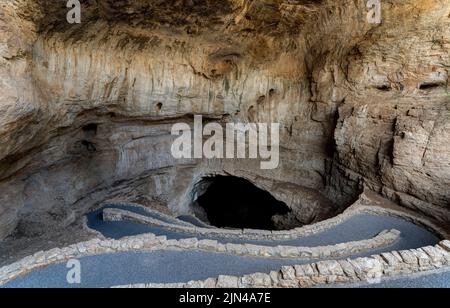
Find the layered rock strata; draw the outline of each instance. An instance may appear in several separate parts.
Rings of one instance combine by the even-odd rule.
[[[0,239],[10,235],[38,236],[71,225],[91,208],[112,198],[162,205],[175,214],[189,213],[196,194],[195,187],[204,177],[216,174],[244,177],[286,203],[296,214],[299,225],[313,222],[343,211],[365,186],[415,211],[446,223],[449,219],[450,149],[448,145],[449,98],[447,94],[450,28],[450,4],[443,0],[412,1],[382,1],[382,24],[368,23],[366,1],[286,1],[282,0],[172,1],[125,1],[95,0],[83,1],[81,25],[70,25],[65,21],[66,4],[35,0],[0,0],[0,7],[0,206]],[[176,160],[170,155],[171,125],[178,122],[192,122],[192,114],[200,114],[212,121],[281,123],[281,166],[276,170],[264,171],[252,160]]]

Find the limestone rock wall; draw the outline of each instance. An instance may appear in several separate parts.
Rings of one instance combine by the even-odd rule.
[[[346,58],[347,80],[346,85],[349,96],[339,110],[339,118],[335,134],[337,149],[337,162],[347,168],[364,176],[369,187],[407,206],[443,219],[449,219],[448,208],[450,195],[448,191],[450,175],[450,154],[448,144],[448,128],[450,124],[450,97],[448,93],[448,77],[450,37],[449,19],[450,3],[443,1],[406,1],[393,4],[385,9],[383,25],[371,33],[368,39],[355,46],[354,51]]]
[[[450,4],[439,0],[413,1],[383,1],[383,24],[368,24],[365,1],[202,0],[196,1],[129,1],[83,0],[82,25],[69,25],[65,20],[66,4],[35,0],[0,0],[0,142],[0,239],[15,230],[30,236],[69,224],[91,207],[109,198],[139,199],[166,204],[175,213],[188,212],[198,180],[210,174],[231,174],[245,177],[287,203],[294,209],[301,223],[308,223],[340,211],[355,197],[364,185],[420,212],[437,216],[444,221],[448,218],[450,150],[446,143],[450,120],[447,90],[449,59],[448,54]],[[201,114],[210,120],[249,122],[279,122],[281,126],[281,167],[273,171],[261,171],[256,163],[247,161],[175,161],[170,154],[170,126],[176,122],[191,122],[191,114]]]

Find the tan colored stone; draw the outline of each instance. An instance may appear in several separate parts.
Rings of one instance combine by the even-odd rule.
[[[240,280],[237,278],[239,277],[222,275],[218,277],[216,287],[219,288],[238,288],[238,281]]]
[[[418,265],[418,260],[414,254],[412,252],[408,251],[400,251],[399,253],[401,256],[404,262],[411,265]]]
[[[450,242],[449,240],[445,240],[445,241],[440,242],[439,246],[441,247],[448,252],[450,252]]]
[[[326,276],[340,276],[344,275],[343,269],[341,267],[338,261],[323,261],[317,263],[317,267],[319,272],[319,275]],[[336,278],[333,279],[336,280]]]
[[[285,280],[295,280],[296,276],[296,272],[294,268],[295,267],[289,266],[285,266],[281,268],[282,278]]]

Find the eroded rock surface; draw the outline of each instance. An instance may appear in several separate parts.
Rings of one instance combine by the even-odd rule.
[[[95,0],[83,1],[81,25],[67,24],[65,3],[34,0],[0,0],[0,239],[12,233],[34,236],[70,225],[89,209],[103,201],[115,198],[167,205],[174,214],[190,212],[196,184],[206,175],[229,174],[247,178],[291,207],[299,224],[310,223],[343,210],[365,186],[404,205],[445,222],[449,219],[450,149],[448,143],[450,119],[450,99],[447,93],[450,34],[450,4],[443,0],[423,0],[383,1],[382,25],[367,23],[366,1],[240,0],[127,1]],[[261,171],[257,163],[245,160],[201,161],[180,161],[172,159],[170,127],[174,122],[192,122],[192,113],[223,122],[278,122],[282,125],[280,169]]]

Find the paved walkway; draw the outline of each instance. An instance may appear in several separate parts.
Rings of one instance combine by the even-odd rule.
[[[404,278],[395,280],[391,280],[385,281],[379,284],[363,286],[363,287],[368,288],[450,288],[450,272],[445,272],[447,273],[442,273],[422,276],[410,278]]]
[[[45,269],[35,271],[6,285],[5,287],[21,287],[30,288],[39,287],[50,288],[81,287],[85,288],[94,287],[106,287],[147,282],[162,283],[187,282],[191,280],[202,280],[223,274],[236,275],[250,274],[256,272],[268,272],[279,269],[284,265],[294,265],[300,262],[295,260],[281,260],[257,258],[193,251],[182,252],[178,251],[159,251],[146,253],[120,253],[81,258],[81,270],[82,284],[73,286],[66,283],[67,270],[64,264],[51,266]]]
[[[82,270],[82,284],[73,286],[67,284],[66,279],[67,270],[64,264],[54,265],[33,272],[10,283],[5,287],[108,287],[119,285],[141,283],[162,283],[185,282],[192,280],[201,280],[223,274],[238,276],[258,272],[268,272],[279,269],[282,265],[291,265],[307,263],[312,261],[259,258],[230,255],[196,251],[158,251],[145,253],[124,253],[110,254],[81,258]],[[288,245],[309,246],[329,245],[372,238],[380,232],[387,229],[396,229],[402,232],[402,237],[395,245],[352,257],[367,256],[377,253],[395,250],[411,249],[435,244],[439,242],[438,238],[426,230],[404,220],[396,218],[371,215],[357,215],[344,223],[320,234],[288,241],[253,241],[235,240],[231,241],[219,239],[221,241],[238,243],[249,242],[274,246],[282,244]],[[90,227],[101,232],[106,236],[117,239],[126,236],[150,232],[159,235],[165,235],[170,239],[178,239],[196,236],[192,235],[170,232],[161,228],[146,226],[129,222],[104,222],[101,218],[101,209],[89,215],[88,220]],[[415,279],[383,282],[379,287],[387,287],[399,285],[436,286],[448,286],[448,275],[436,275],[429,278],[422,277]],[[366,287],[377,287],[373,285]]]
[[[157,235],[165,235],[169,239],[179,239],[196,237],[200,239],[215,239],[222,243],[248,243],[271,246],[276,246],[280,245],[310,247],[325,246],[354,241],[359,241],[369,239],[374,237],[384,230],[396,229],[402,232],[401,240],[391,250],[413,249],[438,243],[439,239],[431,233],[416,225],[405,220],[392,217],[364,214],[358,215],[331,229],[314,235],[291,240],[262,241],[233,239],[227,239],[211,237],[203,237],[195,234],[179,233],[166,230],[160,227],[155,227],[127,221],[115,222],[105,222],[102,218],[102,209],[88,215],[88,226],[93,229],[99,231],[106,237],[116,239],[146,233],[153,233]],[[133,208],[124,208],[120,208],[133,211]]]

